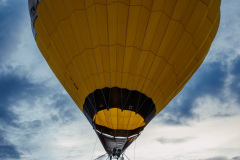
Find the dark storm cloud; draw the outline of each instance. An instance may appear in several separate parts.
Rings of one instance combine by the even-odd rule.
[[[0,130],[0,159],[4,160],[5,159],[20,159],[21,153],[18,151],[16,146],[8,141],[8,140],[4,138],[5,133],[3,132],[5,131]]]
[[[1,43],[0,51],[0,62],[2,62],[5,56],[6,57],[7,56],[15,50],[17,46],[16,44],[20,42],[20,39],[18,35],[21,30],[21,26],[26,26],[26,21],[23,21],[26,19],[27,3],[23,3],[26,1],[24,0],[7,0],[5,5],[0,5],[0,45]]]
[[[199,116],[195,114],[194,115],[193,110],[196,106],[194,104],[195,100],[200,97],[209,95],[212,96],[216,96],[222,100],[221,97],[221,92],[224,86],[224,81],[227,76],[227,71],[224,70],[222,65],[220,64],[222,63],[211,63],[207,64],[203,64],[192,78],[181,92],[179,96],[181,96],[182,101],[181,103],[177,103],[178,96],[165,108],[161,114],[165,114],[165,115],[163,119],[165,123],[177,125],[185,123],[188,119],[196,118]]]

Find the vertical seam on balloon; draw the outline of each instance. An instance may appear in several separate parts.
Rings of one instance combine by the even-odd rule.
[[[85,63],[83,61],[81,57],[80,57],[82,64],[84,68],[85,74],[86,72],[87,78],[82,80],[86,81],[84,80],[90,80],[88,79],[92,76],[90,75],[89,75],[86,69]],[[79,55],[75,55],[78,56],[82,56],[83,53],[86,52],[87,48],[83,47],[86,48],[82,51],[80,51]],[[78,26],[78,30],[79,30],[82,42],[83,42],[83,37],[82,36],[81,31]],[[92,85],[91,85],[89,81],[86,82],[88,82],[91,89],[93,91]],[[95,97],[93,94],[94,101],[96,105]],[[86,12],[86,10],[85,9],[81,10]],[[73,60],[75,56],[73,56],[72,60]],[[83,44],[83,46],[85,46],[84,43]],[[76,11],[75,8],[74,11]],[[89,49],[91,49],[90,47]]]
[[[161,42],[165,36],[167,29],[168,26],[170,22],[171,18],[170,18],[168,22],[167,26],[164,32],[164,36],[163,34],[162,38]],[[154,62],[155,61],[153,61],[146,77],[147,77],[150,72],[151,69]],[[151,90],[149,87],[151,86],[148,86],[147,90],[150,89],[149,95],[150,95],[154,87],[153,86]],[[141,90],[141,92],[145,84],[146,80],[145,78],[145,80]],[[167,2],[167,1],[166,0],[163,8],[163,11],[165,6]],[[157,51],[157,53],[161,45],[159,44]],[[166,66],[168,64],[166,63],[163,69],[163,71]],[[176,5],[176,2],[173,10],[174,12]],[[159,26],[161,19],[161,17],[158,24],[158,26]],[[160,92],[162,92],[161,88],[159,87]],[[163,96],[165,102],[165,98],[163,94]],[[156,109],[157,111],[157,107],[158,107],[156,104]],[[157,79],[159,78],[161,74],[160,74],[158,78]],[[147,96],[146,100],[148,98]],[[140,108],[139,111],[141,108],[140,106]],[[173,15],[173,12],[172,13]],[[161,16],[162,18],[162,15]],[[156,58],[156,55],[155,56]]]
[[[68,22],[69,22],[71,29],[71,32],[72,32],[75,41],[75,44],[76,44],[78,51],[80,53],[80,50],[78,45],[74,31],[73,30],[72,24],[71,21],[70,21],[69,16],[67,16]],[[65,11],[67,14],[68,15],[68,13],[66,8],[65,5],[64,5]],[[63,4],[65,4],[64,0],[62,0]],[[71,59],[71,64],[74,58]],[[83,84],[86,84],[84,83],[84,80],[83,80]],[[87,88],[86,89],[89,92]],[[85,66],[84,66],[85,67]],[[77,67],[76,68],[77,68]],[[83,78],[82,78],[83,79]]]
[[[163,93],[163,92],[160,87],[161,86],[163,82],[159,85],[159,89],[161,93]],[[166,100],[166,97],[163,95],[165,94],[162,94],[163,98],[164,104]],[[172,13],[171,16],[172,18],[172,15],[176,7],[177,2],[176,2]],[[164,67],[163,70],[166,68],[167,64],[171,66],[172,65],[167,62]],[[156,81],[157,84],[158,79],[159,79],[161,75],[160,73]],[[154,87],[152,87],[151,92],[150,90],[149,95],[152,93]],[[163,38],[164,38],[166,34],[167,29],[166,28]],[[171,17],[168,24],[168,26],[171,20]],[[160,44],[158,49],[159,51],[160,46]],[[149,85],[148,89],[150,87]],[[156,112],[157,114],[157,109]]]
[[[147,127],[145,126],[149,123],[147,123],[146,120],[148,117],[147,113],[148,114],[147,112],[145,119],[144,117],[144,121],[146,125],[143,127]],[[140,107],[140,109],[138,110],[139,112],[141,108],[146,101],[148,99],[147,97]],[[154,103],[152,100],[152,104],[149,108],[149,111],[148,112],[151,110],[152,106],[156,105]],[[142,119],[140,119],[137,124],[139,126],[141,124],[139,124],[141,120]],[[155,107],[156,107],[157,106],[155,106]],[[156,108],[155,109],[156,111]],[[154,110],[153,109],[153,111],[154,111]]]
[[[116,36],[117,36],[116,40],[118,43],[118,27],[119,13],[118,15],[119,9],[119,4],[118,2],[117,15],[117,23],[116,28],[117,26],[117,32]],[[116,82],[117,76],[117,62],[118,48],[117,50],[118,46],[117,44],[116,46],[116,69],[115,80]],[[117,120],[117,128],[119,128],[119,121],[118,123],[119,119],[118,117]],[[118,110],[117,112],[117,117],[118,115]]]
[[[122,88],[123,72],[124,64],[125,55],[126,45],[127,37],[128,27],[129,15],[130,9],[130,5],[126,5],[128,6],[128,11],[127,22],[126,26],[125,41],[124,54],[123,59],[122,72],[121,83],[121,87],[119,88]],[[123,111],[122,97],[122,89],[121,91],[121,107]],[[130,0],[129,0],[129,4],[130,4]]]
[[[111,57],[110,59],[111,56],[109,48],[109,29],[108,22],[109,24],[108,17],[108,5],[106,1],[106,5],[107,19],[107,25],[108,39],[108,47],[109,61],[109,72],[112,72],[111,71],[111,67],[110,69],[111,65]],[[108,101],[107,108],[109,108],[110,98],[112,84],[111,83],[111,74],[109,73],[109,80],[110,86],[109,97]]]
[[[142,51],[143,47],[143,43],[144,44],[147,31],[149,22],[150,19],[152,6],[154,4],[151,4],[151,9],[150,9],[148,18],[147,25],[145,29],[145,31],[143,39],[141,46],[140,53],[137,64],[135,71],[135,74],[134,75],[136,75],[137,70],[140,57],[141,54],[143,50]],[[135,77],[136,76],[134,76],[133,81],[131,87],[131,91],[132,89],[133,84]]]
[[[100,74],[98,70],[98,67],[97,69],[98,75],[100,86],[101,91],[102,95],[104,98],[105,103],[107,108],[109,109],[105,96],[103,93],[100,80],[99,74]],[[97,6],[96,2],[94,2],[95,7],[95,11],[97,20],[97,26],[98,24],[98,20],[96,8]],[[109,124],[109,117],[107,117],[106,116],[104,111],[104,116],[106,117],[106,121],[109,128],[110,127]],[[101,44],[100,40],[99,31],[99,27],[96,28],[98,28],[97,32],[98,30],[99,44]],[[100,52],[102,58],[102,51],[100,46]],[[90,33],[91,40],[92,42],[92,38],[90,30],[89,31]],[[104,68],[102,64],[103,70],[103,75],[104,73]],[[90,29],[89,22],[88,23],[89,28]],[[101,60],[103,64],[103,59],[101,59]],[[94,56],[95,54],[95,49],[94,51]],[[95,63],[96,61],[96,56],[95,58]],[[112,120],[110,117],[111,121],[112,123]],[[97,68],[97,63],[96,66]],[[105,83],[106,85],[106,80]],[[93,43],[92,44],[93,46]],[[104,78],[105,80],[105,77]],[[113,123],[112,124],[113,126]]]
[[[109,73],[111,71],[110,68],[110,58],[111,54],[110,56],[109,45],[109,34],[108,19],[108,5],[106,0],[106,6],[105,4],[107,17],[106,20],[107,18],[107,27],[108,41],[108,47],[109,61]],[[109,76],[110,80],[109,78],[110,85],[109,96],[109,100],[107,106],[108,110],[109,108],[110,99],[111,87],[111,74],[109,74]],[[112,128],[114,128],[113,125],[113,120],[112,123]],[[112,115],[110,119],[112,120]],[[117,141],[116,144],[117,146]]]
[[[191,33],[187,31],[186,31],[185,27],[182,22],[183,21],[178,21],[180,22],[180,26],[181,24],[184,30],[184,32],[188,33],[193,37],[192,33]],[[174,65],[172,65],[173,67],[173,71],[177,78],[178,78],[178,75],[176,73],[174,67],[175,69]],[[186,14],[186,10],[182,18],[181,18],[182,20],[184,16],[185,17]],[[189,0],[187,8],[189,8],[190,2]],[[179,87],[178,79],[176,82],[178,85]],[[180,56],[179,56],[176,61],[178,60]],[[188,51],[190,49],[189,47]]]
[[[87,8],[86,11],[86,13],[88,25],[90,37],[91,38],[92,48],[93,48],[93,43],[92,37],[90,29],[89,20],[87,12]],[[107,104],[106,100],[101,87],[100,79],[99,74],[98,74],[99,84],[101,91],[102,94],[104,98],[105,104]],[[98,72],[98,68],[97,67],[95,54],[95,50],[93,49],[94,55],[95,65],[96,63],[97,74]],[[95,9],[95,14],[96,12],[96,5],[94,1]],[[98,31],[98,38],[99,36],[99,29]],[[85,7],[86,5],[85,4],[85,0],[84,3]],[[100,44],[100,40],[99,38],[99,42]],[[97,19],[97,14],[96,17]],[[98,26],[98,23],[97,24]],[[97,112],[96,113],[97,115]],[[105,116],[105,113],[104,114]]]
[[[57,35],[58,33],[59,39],[60,39],[63,46],[67,54],[69,59],[71,60],[69,56],[68,51],[67,51],[65,46],[60,36],[59,35],[58,31],[57,30],[56,28]],[[89,100],[93,107],[96,113],[96,110],[90,100]],[[74,67],[74,64],[73,66],[75,74],[76,72],[76,71]],[[48,11],[49,12],[49,11],[48,7],[46,7]],[[52,16],[49,14],[50,15],[49,18],[50,16],[52,20]],[[77,76],[79,80],[78,73],[77,75]],[[81,82],[80,84],[82,84]],[[54,23],[54,22],[53,21],[53,23]],[[53,43],[53,45],[54,45],[54,44]],[[71,85],[70,84],[70,86],[71,86]]]
[[[151,10],[150,10],[147,23],[145,30],[144,36],[142,42],[140,51],[137,64],[135,70],[135,74],[134,74],[131,86],[130,91],[124,105],[125,106],[130,94],[131,94],[133,84],[136,74],[137,70],[140,57],[140,56],[142,52],[143,45],[144,43],[147,30],[150,18],[151,12]],[[142,7],[142,2],[141,0],[141,5],[140,12],[138,24],[139,24],[140,18]],[[135,43],[136,41],[137,33],[136,32],[135,39]],[[129,119],[127,127],[129,124],[130,119]],[[152,5],[154,4],[151,4],[151,8],[152,10]],[[139,96],[141,93],[140,91],[140,93]],[[136,120],[136,117],[135,118]]]
[[[87,74],[89,73],[86,71],[86,67],[83,61],[82,62],[82,58],[80,58],[85,69],[84,69],[87,76],[87,79],[86,80],[90,78],[92,76]],[[96,108],[96,102],[95,97],[93,92],[93,97],[95,105],[95,108],[94,109],[96,110],[97,106]],[[81,38],[82,42],[83,41],[82,34],[81,36],[81,31],[79,30]],[[83,52],[87,50],[85,49],[81,52],[80,50],[80,57],[82,52],[83,54]],[[89,86],[91,87],[91,90],[93,90],[92,86],[89,82]],[[82,9],[82,10],[86,12],[86,9]],[[76,11],[75,7],[74,9],[74,13]],[[91,103],[92,104],[91,100],[88,98]],[[96,112],[95,110],[95,114],[97,114],[97,110]],[[89,48],[90,50],[94,48]],[[84,42],[83,45],[84,47]],[[85,4],[84,5],[85,7]],[[73,58],[74,60],[74,57]],[[101,120],[101,117],[100,118]]]
[[[151,64],[147,74],[146,77],[148,77],[148,73],[149,74],[153,64],[154,60],[153,60]],[[140,91],[142,91],[143,88],[145,84],[145,82],[147,78],[145,78],[143,85]],[[161,19],[162,19],[162,13],[158,23],[158,27],[159,27]],[[156,52],[154,55],[155,57],[158,56]],[[167,24],[167,26],[164,32],[166,32],[168,26]],[[155,35],[152,41],[153,41],[156,35],[155,33]],[[159,43],[159,45],[157,51],[159,49],[160,45]],[[166,62],[165,57],[163,57],[163,58]],[[169,19],[168,23],[169,25],[170,20]],[[161,40],[162,41],[164,36],[163,36]],[[166,4],[166,0],[165,2],[164,6]],[[156,33],[158,29],[157,27],[156,31]],[[150,49],[152,46],[151,44],[151,46]]]
[[[100,78],[97,64],[96,57],[95,49],[93,49],[94,54],[94,58],[95,62],[98,75],[99,83],[99,84],[101,91],[102,95],[103,95],[106,106],[107,106],[107,102],[104,94],[103,94]],[[98,30],[97,28],[99,40],[99,45],[101,43],[100,40],[99,29],[98,24],[98,20],[97,9],[96,11],[97,6],[94,0],[95,10],[95,11],[97,22],[97,26]],[[90,36],[92,44],[92,49],[93,47],[92,33],[91,33],[89,29],[90,35]],[[102,57],[102,53],[101,48],[100,46],[101,57]],[[89,28],[90,30],[89,20],[88,23]],[[87,16],[87,21],[88,19],[88,14]],[[104,71],[104,68],[103,69]]]
[[[89,116],[89,120],[91,120],[90,124],[91,122],[91,126],[93,122],[93,119],[92,119],[89,111],[87,107],[84,103],[83,106],[86,106],[85,109],[86,107],[86,112],[88,113],[85,113]],[[83,112],[84,114],[84,110],[83,108]]]
[[[154,118],[156,113],[155,112],[154,115],[152,118],[148,120],[149,117],[154,111],[153,109],[147,116],[146,118],[148,121],[148,124],[146,121],[146,125],[145,128],[149,123],[153,118]],[[150,110],[149,109],[149,111],[150,111]],[[156,109],[155,111],[156,112]]]
[[[56,67],[58,73],[63,77],[63,83],[65,83],[71,91],[73,94],[74,92],[70,86],[70,85],[67,81],[65,77],[62,73],[63,72],[60,72],[58,67],[55,66],[58,66],[52,61],[54,66]],[[51,59],[49,55],[49,54],[48,50],[44,47],[48,55],[48,59],[46,59],[46,60],[48,63]],[[75,98],[78,102],[79,104],[82,104],[80,103],[79,102],[81,102],[81,100],[78,100],[80,99],[76,96],[74,96]],[[39,37],[40,43],[42,43],[42,41]]]
[[[149,74],[153,64],[154,60],[154,58],[150,66],[147,74],[145,78],[143,79],[145,79],[143,83],[142,88],[141,87],[140,92],[142,92],[143,88],[145,85],[146,80],[148,76],[148,74]],[[158,28],[159,27],[162,16],[162,13],[158,22],[158,26],[155,32],[156,32],[157,32]],[[140,109],[139,110],[137,105],[137,113]],[[155,34],[155,35],[152,41],[153,41],[156,35],[156,33]],[[156,58],[157,53],[153,55],[155,55]],[[166,2],[165,0],[164,7],[166,3]],[[166,26],[165,33],[167,29],[167,28]],[[159,43],[158,50],[160,46],[160,45]],[[152,47],[152,43],[151,45],[150,49]],[[146,101],[145,99],[144,103]],[[168,23],[169,25],[169,20]],[[156,105],[155,107],[157,107]],[[146,61],[145,62],[146,64]]]
[[[67,16],[68,21],[71,27],[72,34],[73,34],[75,42],[79,52],[80,54],[80,50],[78,44],[76,40],[75,33],[74,35],[72,24],[69,18],[69,16],[68,16]],[[65,10],[65,11],[67,14],[68,15],[68,13],[66,8],[65,5],[64,6]],[[83,85],[84,83],[86,85],[83,79],[82,82],[79,82]],[[85,69],[84,69],[86,72],[86,68],[83,62],[82,63]],[[93,96],[94,98],[95,104],[96,106],[95,96]],[[66,4],[65,3],[64,0],[62,0],[63,4]],[[73,62],[73,57],[71,60],[72,65],[73,65],[72,60]],[[87,90],[89,94],[89,92],[87,88],[86,87],[86,92]],[[90,84],[89,84],[91,88],[92,88]],[[95,109],[96,111],[96,107],[95,105]],[[81,61],[82,61],[82,60],[80,57]],[[79,76],[78,79],[80,79]],[[77,73],[76,70],[75,72]],[[91,103],[90,99],[89,100]],[[84,101],[83,103],[85,103]],[[74,68],[75,70],[75,67]]]
[[[215,23],[216,23],[217,15],[214,21],[213,23],[209,18],[207,14],[206,18],[210,20],[209,21],[213,24],[210,32],[209,33],[208,37],[210,37],[210,35]],[[199,47],[195,46],[195,45],[192,41],[191,45],[194,46],[199,52],[199,48],[200,49],[203,47]],[[186,66],[185,68],[181,74],[177,75],[175,71],[174,71],[177,77],[179,77],[187,68]],[[193,36],[193,34],[185,30],[185,28],[182,23],[181,23],[184,28],[184,32],[185,31],[190,34],[191,34],[192,38]],[[198,59],[197,61],[196,56],[195,56],[191,59],[191,63],[194,58],[198,63]],[[182,83],[179,84],[178,80],[177,79],[177,82],[180,86]],[[187,66],[191,64],[189,62]]]
[[[208,6],[206,3],[201,0],[200,0],[204,5]]]
[[[124,103],[123,108],[125,108],[126,103],[128,100],[129,96],[131,93],[131,89],[130,87],[130,92],[129,92],[127,97]],[[140,11],[138,19],[138,25],[136,26],[139,26],[140,17],[141,11],[141,5],[140,7]],[[134,42],[134,46],[135,44],[137,35],[137,31],[136,32],[135,39]],[[130,119],[131,118],[128,119],[127,128],[128,128],[129,123]],[[129,74],[128,72],[128,76],[127,83],[129,79]],[[133,53],[134,51],[133,49],[132,54],[133,54],[135,53]],[[132,57],[134,56],[132,55],[131,59],[132,61]],[[129,68],[131,66],[130,64]],[[134,77],[136,76],[134,75],[133,75]],[[139,57],[140,57],[140,56],[139,55]],[[138,60],[139,62],[139,59]],[[136,66],[136,68],[137,68],[137,67]],[[132,82],[132,84],[133,84],[133,83]],[[131,85],[131,87],[132,87],[132,86]],[[126,88],[127,88],[127,87],[126,86]]]
[[[133,84],[133,81],[130,89],[130,92],[129,92],[127,97],[122,107],[125,108],[126,102],[127,102],[132,91],[131,89]],[[142,2],[141,0],[140,11],[138,19],[138,25],[136,26],[139,26],[140,18],[141,20],[140,16],[142,8]],[[130,118],[129,116],[128,121],[126,128],[128,128],[131,116]],[[130,71],[126,73],[128,74],[127,83],[129,81],[129,77]],[[134,43],[135,45],[137,34],[137,30],[136,33]],[[133,55],[132,56],[130,61],[132,61],[132,59],[134,55]],[[137,64],[138,64],[140,56],[140,54],[138,60]],[[137,67],[136,65],[135,73],[136,73]],[[135,74],[133,74],[133,78],[134,76],[133,80],[135,77]],[[134,50],[133,49],[132,54],[133,54],[134,54]],[[129,7],[130,9],[130,4]],[[125,44],[127,43],[126,41]],[[126,38],[127,40],[127,37]],[[125,46],[126,48],[126,45]]]
[[[40,17],[38,17],[40,23],[44,30],[49,34],[50,34],[49,31],[48,33],[45,27],[42,22]],[[61,76],[62,74],[65,80],[66,83],[67,81],[65,77],[62,73],[63,72],[58,72],[61,73]],[[51,59],[49,55],[49,61]],[[59,68],[57,67],[56,68],[59,70]],[[69,86],[71,85],[67,83]],[[50,42],[49,47],[51,44]],[[46,51],[48,52],[47,48]],[[47,6],[45,3],[46,7],[47,7]],[[39,39],[42,41],[40,38]],[[56,66],[58,65],[54,65]],[[49,38],[50,38],[50,37],[49,36]],[[62,60],[62,57],[61,58]],[[70,86],[70,88],[71,88],[71,87]],[[73,92],[74,94],[74,91]]]
[[[110,68],[110,57],[111,55],[109,49],[109,29],[108,22],[109,24],[108,17],[108,5],[106,0],[106,6],[107,20],[107,28],[108,38],[108,42],[107,47],[108,45],[109,60],[109,73],[111,71]],[[109,74],[109,78],[110,76],[109,80],[110,84],[110,89],[111,87],[111,74]],[[110,91],[111,93],[111,90]]]
[[[164,68],[163,67],[163,71],[165,69],[167,65],[171,66],[171,67],[173,70],[172,69],[172,74],[176,76],[177,77],[176,73],[174,72],[174,66],[172,64],[168,63],[168,61],[170,58],[172,56],[170,56],[167,61],[167,62]],[[172,54],[177,46],[176,44],[172,52],[171,51],[171,55],[172,55]],[[181,25],[179,25],[178,28],[177,28],[175,33],[177,33],[179,28],[180,28]],[[161,74],[160,74],[157,79],[156,82],[156,84],[161,76]],[[181,39],[182,35],[183,35],[184,31],[183,31],[179,39]],[[160,85],[159,83],[159,87],[161,87],[163,82],[162,81]],[[173,40],[175,36],[172,36],[174,37],[170,40],[172,41]],[[167,49],[168,51],[168,49],[170,46],[170,44]],[[166,79],[165,77],[163,81]],[[152,91],[151,89],[151,91],[150,94]],[[177,81],[176,82],[177,84]]]
[[[107,26],[108,40],[108,47],[109,61],[109,72],[111,72],[111,68],[110,70],[111,64],[111,57],[110,59],[111,55],[109,48],[109,29],[108,22],[109,24],[108,17],[108,5],[106,0],[106,6],[107,20]],[[111,93],[111,86],[112,88],[111,81],[111,73],[109,73],[109,80],[110,84],[109,95],[108,105],[107,103],[108,107],[107,105],[108,110],[110,107],[109,106],[111,99],[111,95],[110,97]],[[118,117],[117,120],[117,125],[116,129],[118,129]],[[117,111],[117,118],[118,116],[118,109]],[[116,144],[117,146],[117,142],[116,140]]]
[[[68,83],[68,81],[66,80],[65,76],[62,74],[62,72],[59,72],[64,77],[64,79],[67,85],[69,86],[69,88],[72,91],[72,93],[74,93],[73,89],[72,89],[71,85]],[[39,17],[38,18],[43,28],[44,28],[44,25],[42,24],[41,18]],[[81,100],[79,100],[79,98],[76,96],[76,99],[80,102],[81,102]],[[49,34],[45,28],[45,31]],[[49,55],[49,61],[51,59]],[[56,64],[53,65],[58,66]],[[56,67],[59,70],[59,68],[58,67]],[[50,43],[50,45],[52,44]],[[48,50],[46,50],[48,52]],[[82,103],[84,103],[83,101]],[[61,57],[62,60],[62,57]],[[47,7],[47,6],[46,6]],[[50,38],[50,37],[49,37]],[[41,40],[41,39],[40,39]],[[81,104],[81,103],[80,104]]]
[[[104,94],[102,89],[103,89],[100,84],[101,91],[104,98],[104,99],[106,106],[107,107],[109,112],[110,112],[109,109],[109,105],[108,107],[109,102],[109,100],[107,104],[106,98]],[[111,120],[112,128],[114,128],[113,125],[113,123],[112,118],[111,113],[109,119]],[[96,9],[97,5],[95,3],[95,8],[96,16],[97,18],[97,13]],[[109,72],[110,70],[110,58],[109,59]],[[106,7],[106,11],[107,9],[107,1],[105,7]],[[101,43],[100,40],[100,35],[99,38],[99,44]],[[107,18],[107,26],[108,26],[108,17]],[[98,35],[100,31],[99,32],[99,27],[97,27],[98,29]],[[101,55],[102,58],[102,52],[100,47]],[[103,69],[103,75],[105,72],[104,73],[104,68],[102,65]],[[110,57],[109,49],[109,48],[108,46],[108,51]],[[109,37],[108,38],[108,45],[109,45]],[[111,89],[110,87],[110,91],[109,94],[110,96]],[[98,71],[98,77],[100,73]],[[100,81],[100,76],[99,78],[99,83]],[[107,11],[107,16],[108,16],[108,12]],[[106,85],[106,81],[105,80],[105,85]],[[107,27],[107,31],[108,31],[108,27]],[[110,78],[110,73],[109,76]],[[109,36],[109,32],[108,35]],[[105,75],[104,78],[105,79]],[[110,97],[109,98],[110,100]]]
[[[121,88],[120,86],[121,90],[121,110],[123,111],[122,96],[122,86],[123,72],[124,65],[125,53],[125,49],[126,47],[124,47],[124,53],[123,60],[122,71],[121,84]],[[125,46],[126,46],[127,36],[128,27],[128,23],[129,15],[130,5],[126,5],[128,6],[128,9],[127,22],[126,26],[125,41]],[[125,111],[124,113],[124,118],[125,116]],[[130,0],[129,0],[129,4],[130,4]],[[123,117],[123,121],[124,123],[124,119]]]

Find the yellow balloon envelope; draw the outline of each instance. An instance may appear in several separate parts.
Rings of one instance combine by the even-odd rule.
[[[146,125],[177,95],[201,64],[208,52],[212,42],[217,32],[220,20],[220,0],[94,0],[29,0],[29,9],[31,17],[33,33],[38,46],[50,67],[66,90],[92,125],[109,156],[118,158],[139,135]]]

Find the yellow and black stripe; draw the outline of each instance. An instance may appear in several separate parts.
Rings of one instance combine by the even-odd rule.
[[[102,136],[102,143],[109,154],[113,154],[113,150],[117,143],[116,138],[120,133],[129,138],[136,130],[140,132],[154,116],[158,114],[181,90],[201,64],[207,54],[218,29],[220,18],[220,6],[221,0],[29,0],[29,7],[32,23],[33,33],[38,47],[53,71],[66,90],[93,126],[96,132]],[[129,144],[134,139],[120,143],[115,150],[124,151],[124,144]],[[110,151],[106,149],[105,138],[114,137],[109,143]]]

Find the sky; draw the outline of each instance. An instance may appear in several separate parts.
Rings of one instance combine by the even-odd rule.
[[[32,34],[27,0],[0,0],[0,160],[85,160],[94,159],[105,153],[102,146],[90,124],[55,77],[38,49]],[[166,108],[151,121],[137,140],[127,149],[126,154],[131,160],[154,160],[158,159],[165,160],[240,160],[240,45],[240,0],[222,0],[221,9],[221,21],[217,35],[205,60],[202,65],[183,89],[169,104]]]

